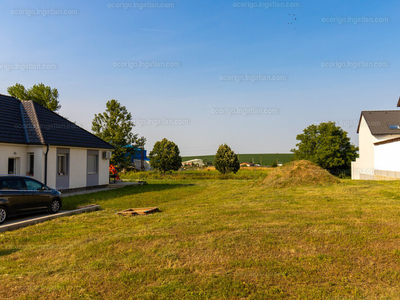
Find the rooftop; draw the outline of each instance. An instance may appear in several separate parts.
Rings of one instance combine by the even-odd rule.
[[[107,149],[113,149],[114,147],[96,136],[56,113],[31,100],[29,101],[21,101],[13,97],[0,94],[0,143],[13,143],[20,144],[43,145],[49,144],[55,146],[94,148]]]
[[[357,133],[359,133],[360,126],[361,122],[361,118],[364,117],[368,126],[370,130],[373,135],[391,135],[396,134],[396,135],[400,134],[400,110],[391,110],[387,111],[361,111],[360,121],[358,126]]]

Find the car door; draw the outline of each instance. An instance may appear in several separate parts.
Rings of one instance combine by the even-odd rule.
[[[10,214],[17,214],[27,212],[30,210],[29,205],[29,200],[30,196],[26,190],[23,182],[21,178],[15,177],[16,178],[11,177],[1,178],[1,184],[2,190],[1,188],[2,199],[6,201],[8,210]]]
[[[26,186],[27,191],[30,196],[30,207],[33,209],[40,209],[45,208],[49,205],[51,194],[51,190],[50,190],[43,184],[35,180],[28,178],[23,178],[24,182]]]

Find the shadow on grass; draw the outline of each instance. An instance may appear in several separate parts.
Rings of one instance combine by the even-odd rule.
[[[5,250],[0,250],[0,257],[9,255],[13,253],[17,252],[21,249],[7,249]]]
[[[180,184],[174,183],[170,184],[164,183],[158,184],[148,184],[140,186],[127,186],[122,188],[112,189],[108,191],[104,191],[100,192],[82,195],[77,195],[64,198],[62,208],[68,210],[74,209],[79,206],[95,203],[92,201],[99,202],[111,199],[122,197],[130,195],[140,194],[150,192],[155,192],[193,186],[193,184]]]

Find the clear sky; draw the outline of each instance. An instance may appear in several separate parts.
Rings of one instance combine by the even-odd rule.
[[[0,35],[2,43],[0,50],[0,93],[7,94],[7,87],[18,82],[28,87],[40,82],[58,89],[62,107],[59,113],[90,131],[94,114],[104,111],[107,100],[116,99],[130,111],[137,125],[133,131],[147,138],[146,148],[151,150],[155,142],[165,137],[177,143],[183,155],[215,154],[219,144],[226,143],[237,153],[265,153],[288,152],[296,145],[296,135],[312,123],[334,121],[348,132],[354,144],[358,144],[357,125],[361,110],[395,109],[400,91],[399,52],[400,46],[399,1],[333,1],[292,1],[288,2],[207,0],[195,1],[73,1],[56,1],[2,0],[0,6]]]

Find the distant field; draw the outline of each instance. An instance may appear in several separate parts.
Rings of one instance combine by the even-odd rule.
[[[239,159],[241,163],[244,162],[254,162],[255,164],[268,165],[272,164],[272,163],[278,159],[279,162],[284,163],[290,162],[293,156],[293,154],[285,153],[269,153],[267,154],[239,154]],[[203,156],[194,156],[182,157],[182,162],[194,159],[206,159],[210,161],[214,162],[214,155],[207,155]]]

